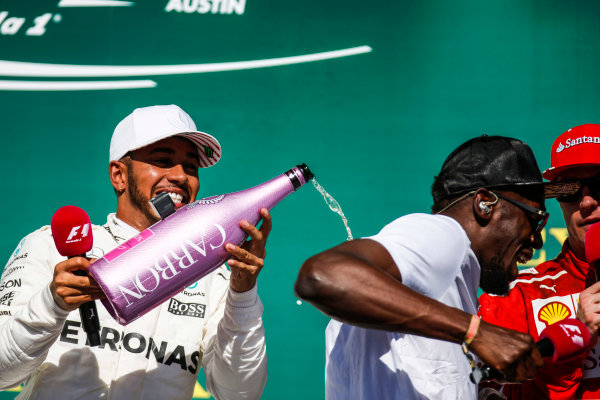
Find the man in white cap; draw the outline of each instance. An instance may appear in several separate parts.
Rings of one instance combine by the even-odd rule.
[[[57,252],[48,225],[24,237],[4,269],[0,292],[0,389],[10,388],[24,381],[23,396],[29,399],[188,399],[192,397],[199,368],[204,368],[208,389],[216,399],[259,399],[266,382],[266,349],[262,319],[262,305],[257,295],[256,282],[264,261],[266,240],[271,228],[271,217],[266,209],[261,209],[262,225],[259,229],[245,221],[239,223],[252,239],[240,247],[226,243],[226,249],[233,256],[228,262],[231,272],[224,265],[153,310],[125,326],[119,325],[97,301],[100,323],[101,346],[89,347],[77,310],[83,303],[104,297],[96,282],[89,278],[75,275],[74,270],[88,270],[90,262],[82,256],[66,259]],[[138,108],[117,125],[112,138],[110,148],[109,176],[117,197],[117,212],[109,214],[106,225],[93,227],[94,248],[86,255],[90,258],[98,258],[159,220],[148,201],[161,193],[167,193],[178,208],[196,199],[199,188],[198,168],[213,166],[221,156],[221,147],[215,137],[198,131],[192,119],[180,107],[169,105]],[[183,312],[176,304],[189,305]]]

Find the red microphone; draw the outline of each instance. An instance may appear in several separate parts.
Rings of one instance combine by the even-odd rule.
[[[563,363],[574,359],[589,351],[590,347],[591,335],[586,325],[577,319],[569,318],[555,323],[545,328],[540,335],[540,339],[535,343],[542,356],[553,363]],[[482,381],[495,379],[502,377],[501,373],[488,365],[484,365],[481,369],[474,369],[470,375],[471,381],[476,384]]]
[[[600,281],[600,223],[593,223],[588,229],[585,236],[585,250],[586,258],[588,263],[595,268],[596,277],[596,281]]]
[[[589,347],[591,339],[590,333],[586,325],[578,319],[568,318],[548,326],[540,333],[540,339],[536,344],[542,356],[550,358],[553,363],[563,363],[574,359],[589,351]],[[541,348],[541,343],[548,341],[544,346],[548,347]]]
[[[85,257],[85,254],[93,247],[93,239],[90,219],[87,213],[79,207],[73,206],[64,206],[56,211],[51,220],[51,229],[56,248],[61,255],[68,257],[80,256]]]
[[[86,253],[93,247],[93,238],[90,219],[85,211],[75,206],[64,206],[56,211],[51,220],[51,229],[54,242],[57,249],[60,254],[69,258],[80,256],[81,257],[86,257]],[[96,346],[100,344],[100,336],[99,332],[100,328],[95,301],[91,301],[83,304],[79,307],[80,315],[83,327],[87,335],[90,346]],[[87,276],[86,272],[78,270],[73,273],[80,276]]]

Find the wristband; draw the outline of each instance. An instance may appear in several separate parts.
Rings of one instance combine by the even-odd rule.
[[[469,326],[463,341],[466,346],[469,347],[472,342],[477,334],[480,323],[480,318],[476,315],[472,315]]]

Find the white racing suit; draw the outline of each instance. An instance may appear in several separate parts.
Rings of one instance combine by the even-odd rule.
[[[225,266],[220,267],[199,281],[138,319],[125,326],[118,324],[108,313],[100,301],[96,301],[101,328],[101,345],[96,347],[87,345],[78,310],[72,312],[64,311],[53,300],[49,287],[56,264],[66,259],[56,251],[49,225],[30,234],[21,241],[6,265],[0,283],[0,390],[26,383],[18,399],[99,399],[122,400],[147,399],[191,399],[200,367],[204,368],[208,389],[216,399],[259,399],[266,383],[266,348],[262,318],[263,308],[255,288],[245,293],[229,291],[229,272]],[[93,226],[94,246],[88,257],[99,258],[122,242],[138,234],[136,230],[109,214],[106,226]]]

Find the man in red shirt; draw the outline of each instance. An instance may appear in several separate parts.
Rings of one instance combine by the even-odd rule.
[[[541,332],[549,325],[566,318],[578,318],[585,323],[593,336],[592,342],[596,344],[589,353],[567,363],[557,364],[548,363],[539,370],[535,379],[519,385],[505,385],[499,390],[509,399],[600,399],[600,348],[596,337],[600,322],[600,283],[596,284],[595,270],[586,261],[584,241],[587,230],[593,223],[600,221],[600,124],[585,124],[568,130],[556,139],[552,146],[551,167],[543,173],[543,177],[553,182],[574,181],[571,193],[557,196],[567,227],[568,235],[561,252],[555,259],[521,271],[517,279],[511,283],[511,288],[508,296],[496,296],[484,294],[479,298],[480,305],[479,314],[485,320],[491,323],[530,334],[537,340]]]

